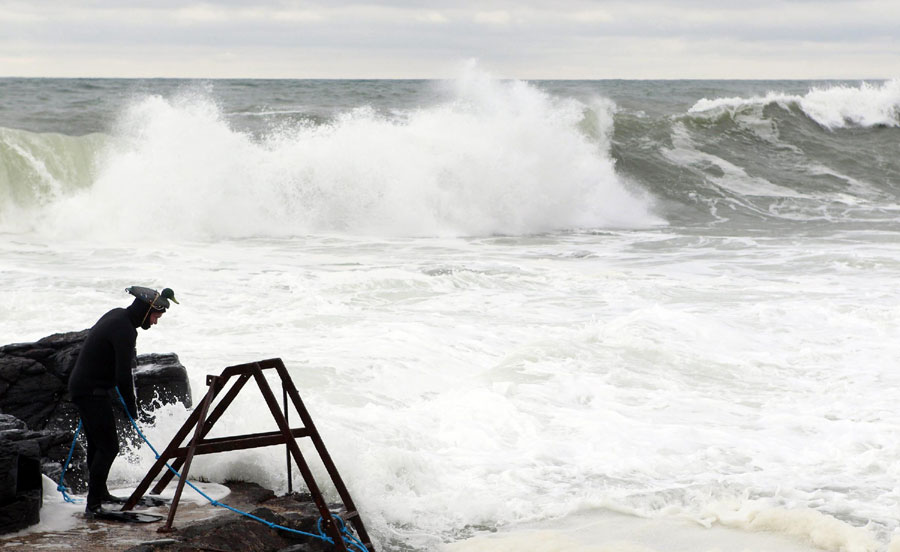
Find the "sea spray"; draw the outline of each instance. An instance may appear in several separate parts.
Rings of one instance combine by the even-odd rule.
[[[600,114],[576,100],[555,98],[522,81],[503,82],[478,74],[458,80],[454,101],[388,116],[365,106],[347,111],[328,124],[299,123],[256,137],[232,129],[217,105],[206,95],[193,93],[170,99],[152,95],[134,102],[121,117],[109,148],[98,159],[94,186],[46,206],[50,235],[74,237],[136,237],[148,234],[191,239],[260,236],[290,236],[322,231],[399,236],[521,234],[573,228],[644,227],[660,223],[643,192],[618,177],[608,151],[611,103],[594,105]],[[588,114],[596,136],[592,139],[579,129]]]

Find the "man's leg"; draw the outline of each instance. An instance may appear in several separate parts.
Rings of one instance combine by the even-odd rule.
[[[85,434],[88,444],[88,461],[89,480],[86,510],[90,510],[99,507],[109,494],[107,487],[107,478],[111,467],[119,451],[118,438],[114,416],[110,399],[104,396],[93,396],[78,399],[74,401],[81,415]]]

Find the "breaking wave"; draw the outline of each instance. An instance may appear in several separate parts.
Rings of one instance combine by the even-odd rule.
[[[4,201],[7,216],[0,215],[0,228],[22,231],[28,220],[41,219],[41,232],[56,236],[137,237],[149,234],[188,239],[301,235],[318,231],[386,235],[473,235],[533,233],[579,227],[641,227],[661,222],[650,213],[650,202],[628,186],[615,172],[607,143],[612,124],[609,101],[590,106],[575,100],[555,98],[522,81],[501,82],[474,71],[453,82],[453,100],[436,106],[386,115],[365,106],[344,112],[328,123],[297,122],[256,137],[234,129],[210,95],[195,92],[169,98],[152,95],[138,99],[125,110],[102,149],[93,138],[66,138],[74,144],[85,141],[78,166],[91,165],[74,176],[54,173],[30,179],[38,191],[24,200],[18,192]]]
[[[867,128],[880,126],[891,127],[900,127],[900,79],[894,79],[875,85],[864,82],[856,87],[837,85],[824,88],[813,87],[806,95],[795,95],[778,92],[770,92],[764,96],[745,98],[736,97],[698,100],[688,113],[714,115],[724,113],[734,114],[744,109],[769,105],[777,105],[787,110],[798,108],[807,116],[821,126],[830,130],[855,127]]]
[[[0,231],[56,237],[198,239],[295,236],[316,233],[391,236],[442,236],[519,235],[574,229],[644,228],[660,224],[757,224],[761,221],[894,224],[900,215],[894,135],[900,128],[900,79],[873,84],[819,86],[802,93],[773,91],[764,95],[702,99],[665,116],[646,116],[602,97],[555,95],[523,81],[501,81],[469,68],[461,78],[441,84],[440,100],[426,107],[347,107],[323,116],[301,110],[272,116],[271,124],[243,129],[248,107],[229,110],[219,104],[211,87],[190,86],[169,95],[136,95],[105,133],[76,136],[0,128]]]
[[[4,208],[19,207],[32,207],[53,202],[76,190],[89,187],[94,177],[94,157],[106,142],[106,137],[100,133],[77,137],[54,133],[39,133],[16,129],[0,128],[0,213]]]

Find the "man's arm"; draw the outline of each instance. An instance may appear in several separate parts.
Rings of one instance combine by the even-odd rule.
[[[138,414],[137,411],[134,390],[132,370],[135,353],[136,331],[129,328],[124,335],[114,340],[115,360],[115,370],[116,384],[124,400],[127,409],[132,418],[137,419]]]

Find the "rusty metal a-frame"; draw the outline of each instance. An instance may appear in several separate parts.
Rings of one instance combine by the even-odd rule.
[[[333,541],[337,550],[343,552],[347,549],[338,527],[295,439],[299,437],[310,437],[344,505],[346,518],[353,526],[360,540],[369,551],[374,550],[361,518],[332,460],[281,359],[275,358],[225,368],[219,376],[207,376],[208,392],[198,407],[194,410],[124,505],[122,510],[130,510],[137,504],[160,472],[165,471],[151,492],[158,495],[174,477],[174,472],[165,468],[168,461],[173,459],[172,468],[176,470],[182,469],[166,523],[159,531],[166,532],[173,530],[172,525],[193,457],[198,455],[284,444],[287,449],[287,462],[289,493],[291,489],[291,457],[296,463],[323,520],[326,532]],[[279,431],[206,439],[207,435],[251,377],[255,380],[278,427]],[[282,382],[284,412],[279,408],[276,398],[262,372],[274,368]],[[304,423],[302,428],[291,428],[288,422],[288,398]],[[217,396],[232,378],[237,378],[215,407],[210,410]],[[193,436],[185,447],[183,442],[193,428]]]

